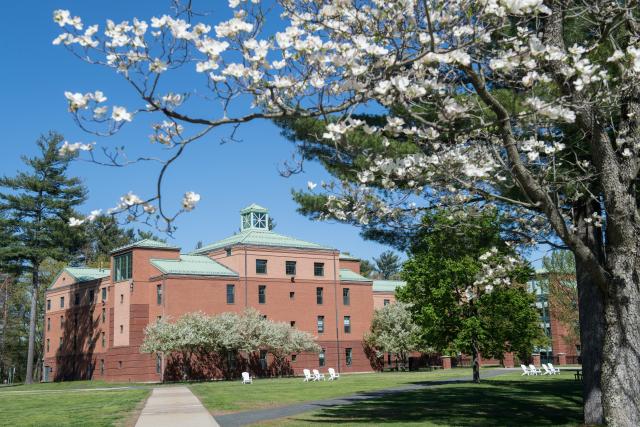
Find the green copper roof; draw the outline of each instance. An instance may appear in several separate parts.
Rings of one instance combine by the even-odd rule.
[[[101,279],[110,275],[110,269],[102,269],[82,267],[67,267],[63,269],[75,279],[77,283]]]
[[[240,211],[241,214],[252,211],[257,212],[261,212],[268,213],[267,209],[261,206],[254,203],[253,203]]]
[[[360,259],[352,256],[350,254],[346,253],[340,253],[339,259],[342,260],[356,261],[360,261]]]
[[[219,263],[205,256],[191,255],[180,255],[180,259],[150,259],[151,263],[160,270],[163,274],[184,275],[217,276],[238,276],[238,274]]]
[[[340,280],[343,281],[352,281],[371,282],[372,280],[361,275],[356,273],[349,269],[340,269]]]
[[[200,254],[209,252],[213,250],[236,245],[244,245],[265,246],[310,249],[332,250],[332,248],[278,234],[268,230],[260,229],[245,229],[237,234],[205,246],[193,252],[195,254]]]
[[[181,248],[174,246],[170,245],[166,243],[150,239],[144,239],[115,249],[110,252],[112,253],[117,252],[128,249],[137,248],[165,249],[179,250]]]
[[[391,280],[373,280],[373,292],[395,292],[396,289],[405,285],[406,283],[405,281]]]

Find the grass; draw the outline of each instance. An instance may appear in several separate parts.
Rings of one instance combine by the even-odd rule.
[[[113,383],[97,380],[91,380],[89,381],[76,381],[54,382],[36,383],[28,385],[20,383],[21,384],[5,385],[0,386],[0,397],[4,392],[23,391],[39,391],[60,390],[83,389],[106,388],[113,388],[131,386],[148,386],[148,384],[124,383]]]
[[[471,376],[471,369],[464,368],[443,371],[421,372],[404,372],[361,374],[342,375],[338,381],[330,381],[311,383],[306,383],[300,378],[266,379],[255,379],[252,385],[242,385],[240,381],[191,384],[190,388],[208,410],[216,414],[285,405],[295,403],[337,397],[347,396],[354,393],[377,390],[411,383],[448,378]]]
[[[400,426],[440,426],[447,425],[462,426],[531,425],[542,426],[579,425],[582,421],[582,403],[580,383],[574,380],[572,371],[555,376],[522,377],[518,374],[508,374],[483,381],[479,384],[464,383],[440,385],[420,390],[405,392],[343,406],[332,407],[283,419],[260,423],[261,426],[284,426],[288,427],[329,425],[354,426],[372,425],[393,427]]]
[[[65,392],[57,393],[48,392],[51,388],[42,389],[42,393],[35,392],[21,393],[0,389],[0,426],[105,426],[122,425],[131,421],[137,409],[141,408],[142,403],[150,393],[151,388],[105,391],[69,391],[71,384],[78,385],[72,382],[67,383],[55,383],[65,386],[56,388]],[[24,386],[23,390],[37,390],[36,385],[31,386]]]

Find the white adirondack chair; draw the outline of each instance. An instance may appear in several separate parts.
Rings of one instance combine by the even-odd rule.
[[[529,368],[532,372],[534,376],[535,375],[542,374],[542,371],[534,366],[533,364],[529,364]]]
[[[555,368],[552,364],[553,363],[549,363],[548,366],[551,371],[552,374],[560,374],[560,370],[559,368]]]
[[[242,383],[245,384],[252,384],[252,378],[248,372],[242,372]]]
[[[313,374],[316,382],[317,381],[324,380],[326,379],[324,374],[319,372],[319,370],[315,369],[313,369]]]
[[[303,369],[304,378],[303,382],[315,381],[316,379],[311,375],[311,371],[308,369]]]
[[[524,372],[520,375],[523,376],[527,376],[532,375],[532,372],[523,364],[521,364],[521,367],[523,371]]]
[[[329,368],[328,370],[329,376],[329,380],[336,380],[340,378],[340,374],[336,372],[334,368]]]
[[[545,372],[544,371],[543,375],[553,375],[553,373],[548,367],[546,364],[543,364],[541,365]]]

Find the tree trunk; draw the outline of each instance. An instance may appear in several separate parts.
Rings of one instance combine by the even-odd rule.
[[[605,305],[606,326],[604,340],[602,374],[603,407],[606,422],[610,426],[640,426],[640,267],[637,262],[639,258],[631,251],[621,252],[609,256],[612,269],[616,274],[609,285]]]
[[[477,346],[475,342],[472,342],[472,347],[473,369],[473,382],[475,383],[479,383],[480,381],[480,367],[479,352]]]
[[[592,278],[587,265],[576,256],[576,276],[578,295],[581,353],[581,359],[583,375],[583,398],[584,420],[585,424],[604,424],[604,416],[602,404],[601,374],[602,364],[602,356],[605,328],[604,301],[604,295]],[[581,203],[574,206],[574,219],[579,237],[600,259],[604,265],[604,254],[601,230],[584,220],[595,212],[600,214],[600,208],[596,201],[591,203]]]
[[[602,405],[601,373],[602,357],[602,349],[604,341],[605,326],[604,321],[604,304],[602,292],[592,280],[585,268],[577,259],[576,262],[577,284],[578,292],[581,353],[581,359],[583,375],[583,393],[584,421],[586,425],[599,424],[604,424],[604,417]]]
[[[33,384],[33,370],[35,346],[36,322],[37,307],[39,284],[39,263],[32,263],[32,287],[31,302],[29,324],[29,332],[28,345],[27,364],[25,378],[25,384]]]

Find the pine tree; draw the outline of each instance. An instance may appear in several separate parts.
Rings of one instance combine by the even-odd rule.
[[[25,383],[32,383],[36,336],[37,305],[40,283],[39,269],[42,262],[47,258],[62,260],[69,259],[72,252],[81,246],[82,234],[79,230],[69,227],[68,222],[74,212],[74,208],[86,199],[86,191],[79,178],[70,178],[65,175],[71,158],[59,156],[59,147],[64,137],[56,133],[51,132],[45,136],[40,137],[36,143],[41,153],[35,157],[22,157],[29,170],[18,172],[15,177],[0,177],[0,210],[6,215],[2,225],[10,228],[16,240],[1,249],[1,257],[19,262],[31,278],[28,351]]]
[[[374,258],[375,265],[375,269],[380,275],[382,279],[387,280],[398,274],[400,270],[401,266],[400,260],[398,256],[391,251],[384,251],[378,258]]]

